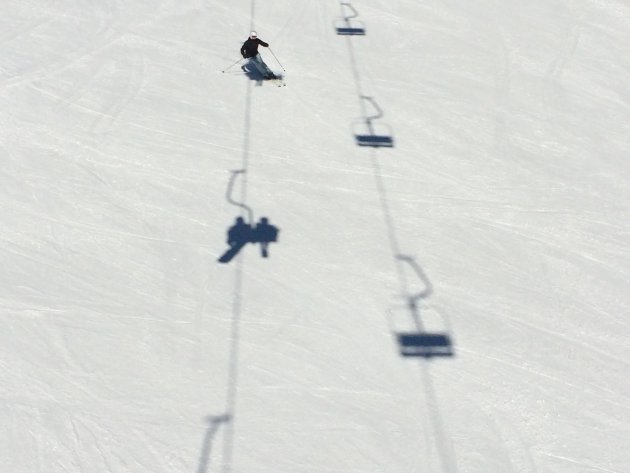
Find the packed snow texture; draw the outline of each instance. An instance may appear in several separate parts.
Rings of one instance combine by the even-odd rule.
[[[630,465],[630,6],[625,0],[424,0],[267,0],[65,0],[4,0],[0,22],[0,256],[0,472],[295,473],[629,473]],[[239,215],[252,225],[264,217],[280,230],[265,259],[258,243],[247,243],[229,263],[217,262],[228,248],[225,235]],[[259,48],[265,62],[288,81],[281,89],[243,73],[238,50],[252,28],[271,48]],[[401,356],[398,335],[439,335],[447,352],[436,356]]]

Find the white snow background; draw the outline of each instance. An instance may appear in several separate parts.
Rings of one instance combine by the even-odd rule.
[[[630,464],[630,4],[625,0],[349,0],[345,6],[338,0],[3,0],[0,18],[0,472],[268,473],[629,473]],[[217,261],[227,248],[226,232],[237,217],[266,218],[281,231],[267,259],[250,243],[228,264]],[[272,46],[260,53],[272,70],[286,73],[286,88],[250,80],[235,63],[251,27]],[[396,334],[419,331],[450,336],[453,356],[401,357]],[[358,147],[354,134],[366,133],[368,119],[378,135],[394,140],[391,148]],[[364,35],[338,35],[343,18]]]

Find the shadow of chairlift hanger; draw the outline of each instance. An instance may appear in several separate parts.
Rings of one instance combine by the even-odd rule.
[[[366,30],[362,23],[355,19],[359,16],[357,10],[349,3],[341,2],[342,12],[344,8],[350,9],[352,13],[351,15],[345,15],[342,19],[335,21],[335,28],[337,35],[344,36],[362,36],[366,34]]]
[[[376,111],[376,115],[367,116],[360,122],[356,122],[352,125],[352,129],[356,142],[358,146],[375,148],[384,147],[390,148],[394,146],[394,142],[391,129],[389,125],[373,122],[383,117],[384,113],[372,97],[360,96],[361,100],[369,102]]]
[[[454,357],[453,343],[447,330],[431,331],[426,330],[422,321],[419,307],[420,301],[427,298],[432,292],[431,285],[421,269],[412,258],[398,254],[398,259],[407,262],[426,285],[426,290],[414,295],[405,295],[405,318],[404,329],[395,327],[395,321],[390,309],[390,321],[394,322],[394,332],[399,348],[399,354],[404,357],[419,357],[423,358],[444,357]],[[443,317],[438,314],[442,328],[446,325]]]

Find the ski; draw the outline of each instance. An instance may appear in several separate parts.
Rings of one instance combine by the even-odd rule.
[[[267,79],[265,80],[277,86],[278,87],[282,87],[286,86],[286,82],[283,76],[275,75],[275,77]]]

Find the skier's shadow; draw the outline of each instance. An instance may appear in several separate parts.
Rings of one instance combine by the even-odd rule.
[[[236,219],[234,224],[228,229],[227,236],[228,250],[217,260],[222,263],[228,263],[249,243],[260,244],[261,256],[266,259],[269,255],[269,244],[278,241],[279,228],[269,223],[269,219],[263,216],[255,226],[245,222],[244,218],[239,216]]]
[[[264,77],[260,71],[248,60],[246,63],[241,66],[241,68],[244,73],[249,79],[258,83],[259,85],[263,83]]]
[[[263,74],[259,71],[255,65],[250,62],[248,62],[240,67],[245,75],[252,81],[256,82],[256,86],[262,86],[266,80]],[[275,78],[282,80],[284,76],[280,73],[274,72],[270,70],[274,74]]]

